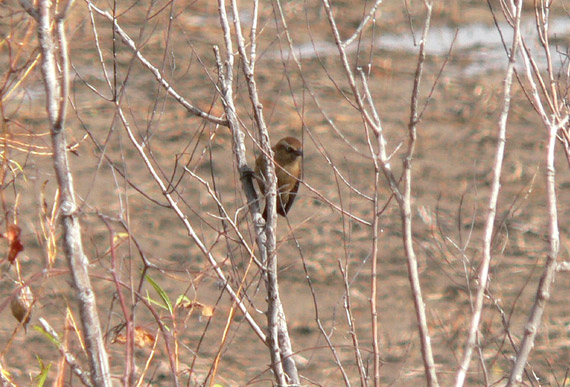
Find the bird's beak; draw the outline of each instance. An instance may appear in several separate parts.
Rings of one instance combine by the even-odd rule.
[[[303,150],[301,149],[296,149],[294,153],[298,156],[303,156]]]

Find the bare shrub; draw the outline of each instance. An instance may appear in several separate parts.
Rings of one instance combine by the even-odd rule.
[[[183,1],[121,2],[14,0],[1,3],[2,51],[1,113],[3,120],[1,178],[5,257],[1,264],[4,320],[0,379],[4,385],[42,384],[127,385],[378,385],[565,384],[567,376],[567,250],[564,238],[570,156],[568,24],[567,3],[499,1],[486,4],[464,1],[352,2],[348,1],[290,2]],[[287,135],[302,140],[303,174],[295,205],[285,217],[277,215],[278,188],[272,145]],[[258,157],[266,170],[264,196],[257,187],[260,176],[252,169]]]

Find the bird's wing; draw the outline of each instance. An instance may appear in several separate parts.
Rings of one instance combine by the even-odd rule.
[[[300,182],[300,180],[297,180],[294,186],[289,193],[288,198],[288,200],[284,208],[284,212],[286,215],[293,204],[293,203],[296,197],[297,192],[299,188]]]
[[[256,159],[254,174],[254,177],[257,182],[259,188],[261,192],[261,195],[264,196],[265,194],[265,176],[263,172],[263,163],[261,155]]]

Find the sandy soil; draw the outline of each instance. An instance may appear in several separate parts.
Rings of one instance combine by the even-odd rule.
[[[280,288],[303,382],[307,385],[342,386],[342,375],[316,321],[323,325],[352,384],[360,383],[344,307],[346,291],[339,264],[347,270],[352,308],[365,367],[371,372],[370,268],[372,245],[372,228],[342,216],[327,200],[370,222],[373,204],[366,197],[374,194],[374,170],[360,116],[351,102],[351,93],[334,48],[323,8],[318,4],[291,1],[283,5],[292,38],[302,53],[303,78],[287,53],[287,43],[269,2],[260,8],[259,40],[256,78],[273,142],[289,134],[304,140],[304,184],[287,221],[279,218]],[[271,385],[269,354],[239,314],[229,318],[232,305],[206,259],[172,211],[126,135],[112,103],[91,91],[86,82],[106,97],[112,96],[95,53],[92,27],[84,3],[75,4],[68,26],[74,70],[68,126],[70,143],[79,143],[76,155],[70,154],[81,210],[85,249],[90,261],[113,371],[118,378],[124,367],[124,345],[111,342],[124,319],[110,278],[109,234],[99,215],[127,219],[131,240],[119,239],[116,251],[123,281],[135,289],[141,280],[141,250],[157,269],[147,271],[175,303],[180,294],[216,309],[211,319],[196,310],[178,310],[175,323],[167,311],[154,304],[178,342],[181,380],[187,384],[189,368],[193,367],[192,383],[204,381],[219,350],[225,325],[231,321],[214,382],[224,385]],[[437,51],[450,34],[477,26],[497,36],[488,5],[470,1],[441,1],[434,6],[432,52],[428,49],[420,103],[427,106],[418,128],[418,142],[413,165],[414,239],[440,383],[451,385],[462,353],[470,316],[470,293],[481,257],[482,238],[502,97],[502,80],[507,60],[492,59],[502,49],[494,44],[467,46]],[[147,140],[147,150],[165,182],[170,180],[177,199],[196,231],[237,288],[248,266],[249,256],[219,221],[219,212],[205,185],[183,169],[184,165],[212,186],[248,242],[253,246],[251,226],[232,153],[230,132],[192,116],[163,90],[121,42],[117,42],[119,85],[127,79],[122,104],[134,133]],[[548,249],[544,159],[546,132],[518,84],[514,86],[489,288],[481,328],[480,344],[489,384],[503,383],[534,297]],[[51,323],[86,367],[77,337],[65,317],[68,306],[78,320],[63,251],[58,250],[51,266],[43,228],[53,205],[56,183],[49,156],[9,147],[4,154],[23,168],[13,181],[7,171],[3,189],[4,223],[9,223],[16,212],[26,250],[19,256],[21,276],[28,281],[37,299],[28,331],[12,334],[17,324],[10,314],[9,301],[15,288],[15,268],[2,264],[2,365],[19,385],[25,385],[41,371],[37,358],[52,366],[47,380],[54,381],[60,355],[45,336],[32,328],[41,316]],[[123,9],[119,22],[178,91],[192,103],[219,116],[223,110],[215,86],[217,74],[211,46],[224,46],[214,3],[178,1],[169,36],[167,32],[169,5],[159,1],[149,12],[145,1]],[[424,8],[414,0],[407,11],[400,1],[380,5],[374,29],[367,29],[350,57],[352,66],[366,66],[371,55],[370,85],[393,156],[393,168],[399,174],[406,135],[417,49],[406,49],[411,40],[410,23],[419,39]],[[378,310],[383,383],[398,386],[424,385],[423,367],[401,236],[400,213],[385,181],[379,183],[380,207],[388,203],[381,217]],[[546,384],[563,385],[570,358],[568,335],[570,278],[560,272],[528,367]],[[39,66],[5,103],[5,133],[18,140],[50,150]],[[561,260],[568,259],[566,215],[570,213],[570,202],[564,193],[570,185],[568,165],[560,146],[557,172],[562,243]],[[370,4],[334,1],[337,23],[344,38],[352,34]],[[172,385],[162,337],[144,381],[152,385]],[[257,309],[250,310],[262,327],[265,323],[264,288],[257,271],[251,268],[244,288]],[[236,70],[236,100],[245,132],[255,135],[244,76]],[[107,68],[112,73],[110,23],[95,17]],[[12,22],[23,18],[15,1],[1,4],[3,37]],[[136,303],[136,325],[156,334],[158,326],[144,304]],[[475,355],[467,385],[485,385],[484,371]],[[137,348],[137,366],[140,373],[151,348]],[[146,281],[140,292],[160,303],[156,290]],[[251,163],[258,153],[250,137],[246,142]],[[80,385],[68,370],[64,373],[67,385]],[[555,37],[567,48],[569,32]],[[250,11],[244,3],[242,17],[247,26]],[[19,25],[15,39],[23,39],[25,24]],[[31,55],[36,43],[32,34],[27,52]],[[126,233],[118,222],[112,221],[115,232]],[[382,45],[393,40],[401,49]],[[141,33],[147,13],[152,15]]]

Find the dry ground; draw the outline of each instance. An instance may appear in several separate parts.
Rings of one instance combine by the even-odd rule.
[[[132,241],[124,240],[117,250],[124,282],[137,286],[142,265],[135,241],[157,269],[147,273],[175,300],[182,294],[217,308],[212,318],[179,311],[176,328],[181,371],[188,370],[197,354],[194,379],[202,382],[216,356],[231,305],[209,265],[163,198],[117,120],[113,104],[92,92],[86,82],[110,97],[95,51],[92,28],[84,3],[77,2],[68,25],[74,74],[68,125],[70,142],[79,142],[77,156],[70,155],[82,211],[85,250],[93,264],[91,268],[114,371],[119,376],[124,366],[123,345],[111,343],[113,329],[123,322],[109,274],[109,235],[98,214],[128,219]],[[488,47],[471,47],[453,51],[434,89],[419,128],[413,171],[415,242],[437,366],[442,385],[451,385],[462,352],[470,314],[468,287],[481,258],[481,238],[493,162],[506,56],[501,62],[485,64]],[[360,116],[349,102],[350,92],[333,46],[314,56],[315,46],[333,42],[323,8],[316,2],[291,1],[283,5],[295,44],[307,48],[302,58],[303,78],[288,55],[284,36],[279,41],[272,4],[264,2],[260,14],[260,37],[256,77],[273,141],[289,134],[304,139],[304,181],[331,202],[371,221],[372,203],[348,188],[332,170],[327,157],[354,188],[367,195],[373,194],[374,173]],[[333,342],[354,385],[359,381],[344,311],[345,289],[338,264],[347,265],[352,307],[364,360],[371,368],[369,303],[371,228],[342,216],[304,185],[287,221],[279,219],[280,288],[302,377],[307,385],[342,386],[341,374],[316,322],[317,316]],[[509,372],[513,345],[518,345],[546,255],[546,204],[544,182],[544,144],[546,133],[520,87],[515,84],[509,121],[507,148],[491,270],[490,297],[486,300],[480,342],[490,383],[498,382]],[[165,179],[171,179],[181,204],[201,238],[221,262],[236,287],[250,258],[237,244],[224,238],[218,210],[204,186],[182,169],[184,165],[212,184],[248,239],[252,235],[233,158],[229,131],[194,118],[159,88],[153,76],[132,58],[132,53],[119,41],[117,45],[119,84],[127,79],[123,105],[139,138],[144,138]],[[176,2],[171,32],[167,33],[168,4],[160,1],[148,12],[149,3],[140,1],[121,9],[120,23],[142,47],[141,52],[157,65],[187,100],[218,115],[223,111],[214,86],[217,74],[211,48],[222,43],[216,5],[205,1]],[[58,252],[54,265],[46,272],[47,249],[41,232],[42,210],[54,204],[55,180],[49,156],[11,148],[4,155],[23,167],[13,182],[6,176],[2,198],[7,222],[16,210],[26,250],[19,257],[23,277],[29,279],[37,301],[30,326],[43,316],[63,335],[66,331],[74,352],[81,353],[73,333],[63,327],[67,305],[76,312],[63,252]],[[401,226],[396,204],[392,199],[381,217],[378,306],[383,383],[402,386],[421,385],[424,379],[415,318],[401,239]],[[416,55],[414,51],[379,48],[369,42],[385,35],[411,38],[409,17],[401,1],[381,4],[374,28],[362,35],[362,50],[351,54],[352,65],[366,65],[372,55],[371,86],[391,150],[405,140]],[[1,328],[2,364],[22,386],[40,372],[36,355],[46,364],[53,362],[49,377],[53,380],[59,355],[47,338],[33,329],[11,336],[16,324],[7,305],[14,288],[15,270],[3,264],[0,285],[3,296]],[[570,280],[566,273],[559,273],[528,368],[552,385],[562,385],[568,368],[570,309],[567,302]],[[239,315],[234,316],[215,381],[223,385],[270,385],[269,354]],[[4,104],[5,133],[27,143],[49,147],[39,66]],[[435,2],[433,29],[460,29],[476,24],[495,32],[487,3],[468,1]],[[560,147],[557,172],[563,261],[568,259],[567,231],[569,169]],[[362,2],[334,1],[339,27],[344,36],[351,34],[369,4]],[[13,0],[1,3],[3,40],[13,28],[23,40],[26,20]],[[151,384],[168,386],[171,382],[164,347],[161,341],[145,380]],[[421,96],[424,104],[445,60],[445,55],[430,55],[429,48]],[[258,274],[249,274],[248,292],[260,311],[251,310],[258,322],[264,323],[263,285]],[[237,96],[243,126],[254,134],[244,78],[237,70]],[[107,67],[111,64],[110,24],[95,16]],[[137,324],[156,334],[156,324],[145,307],[137,305]],[[423,10],[419,1],[409,5],[415,33],[421,30]],[[480,363],[474,359],[468,381],[470,385],[485,384]],[[151,348],[136,349],[139,371]],[[388,185],[380,183],[382,206],[390,199]],[[146,282],[141,293],[158,300],[155,290]],[[257,153],[251,139],[246,140],[251,162]],[[129,180],[131,186],[108,165],[110,159]],[[462,70],[473,64],[482,68],[475,75]],[[401,148],[394,157],[393,167],[399,171]],[[32,32],[27,53],[31,53],[36,43]],[[67,374],[68,386],[80,383]],[[157,306],[172,329],[172,320]],[[567,46],[568,35],[556,37]],[[116,232],[125,232],[118,223],[113,222]],[[144,191],[155,203],[132,188]]]

